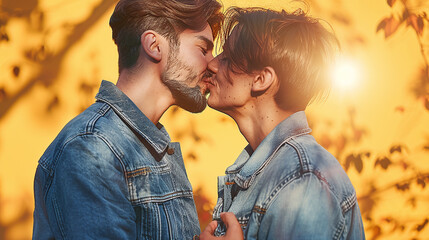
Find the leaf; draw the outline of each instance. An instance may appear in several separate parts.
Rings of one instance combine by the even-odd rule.
[[[197,155],[196,157],[195,153],[191,152],[187,155],[187,158],[194,161],[197,160]]]
[[[429,219],[427,218],[426,218],[423,223],[416,226],[416,230],[419,232],[423,230],[429,222]]]
[[[6,90],[4,88],[0,88],[0,101],[3,101],[7,96]]]
[[[20,67],[18,66],[14,66],[12,71],[14,76],[17,78],[18,76],[19,78],[20,72]]]
[[[359,155],[355,157],[353,162],[357,171],[359,172],[357,173],[361,173],[363,169],[363,162],[361,156],[362,155]]]
[[[380,226],[377,225],[373,227],[372,230],[372,239],[376,239],[382,235],[382,230]]]
[[[394,3],[395,5],[396,0],[387,0],[388,5],[391,7],[393,7]]]
[[[417,25],[418,27],[416,31],[417,31],[420,36],[422,36],[423,35],[424,25],[423,17],[421,16],[419,16],[417,20]]]
[[[421,16],[417,16],[416,14],[412,14],[407,17],[407,26],[409,26],[411,25],[414,30],[415,30],[418,35],[422,36],[424,27],[423,17]]]
[[[416,208],[417,204],[417,199],[415,197],[411,197],[407,202],[409,202],[412,207],[415,208]]]
[[[1,33],[0,36],[0,42],[3,41],[9,42],[10,38],[9,40],[9,37],[7,33]]]
[[[375,166],[379,165],[384,169],[386,170],[392,163],[389,158],[385,157],[381,158],[378,158],[375,163],[374,167],[377,167]]]
[[[403,153],[402,152],[402,146],[400,145],[395,145],[391,147],[389,151],[391,155],[392,154],[395,152]]]
[[[54,96],[54,97],[50,102],[47,107],[46,111],[48,112],[52,112],[53,109],[58,106],[60,101],[59,100],[58,96]]]
[[[347,156],[346,159],[344,166],[346,172],[349,168],[351,163],[352,162],[354,161],[354,156],[355,155],[351,154]]]
[[[383,29],[383,30],[385,29],[388,18],[384,18],[378,25],[376,31],[376,33]]]
[[[398,28],[400,24],[401,23],[392,16],[391,17],[387,19],[385,28],[384,29],[385,33],[385,37],[386,39],[395,33]]]
[[[399,162],[400,166],[402,167],[404,171],[408,169],[409,165],[408,163],[402,160],[402,161]]]
[[[422,186],[422,189],[424,189],[426,185],[425,181],[423,180],[425,179],[419,178],[417,180],[417,184]]]
[[[385,37],[386,39],[394,33],[395,33],[398,28],[400,24],[400,22],[393,17],[392,15],[391,17],[387,17],[382,20],[378,25],[376,31],[377,32],[383,29],[385,34]]]
[[[410,183],[399,184],[399,183],[395,185],[396,188],[401,191],[405,191],[410,189]]]
[[[424,105],[427,111],[428,110],[429,112],[429,96],[425,96],[424,99]]]

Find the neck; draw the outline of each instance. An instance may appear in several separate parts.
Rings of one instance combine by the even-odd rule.
[[[117,84],[117,87],[132,100],[145,116],[155,124],[157,124],[164,113],[174,102],[174,100],[169,89],[162,83],[157,69],[145,69],[143,68],[136,71],[132,69],[125,69],[121,71]]]
[[[295,112],[284,110],[278,107],[276,103],[273,101],[268,103],[255,102],[243,107],[236,109],[232,113],[228,113],[236,122],[242,134],[246,139],[254,151],[258,147],[265,137],[281,122]]]

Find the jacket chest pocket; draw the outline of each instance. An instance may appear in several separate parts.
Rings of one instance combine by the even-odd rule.
[[[130,200],[134,208],[136,215],[136,221],[139,239],[192,239],[193,234],[199,234],[199,229],[198,220],[193,200],[192,189],[177,183],[172,176],[170,165],[166,163],[160,165],[144,167],[133,171],[127,172],[128,189],[130,194]]]
[[[166,193],[170,192],[174,189],[173,182],[171,176],[171,170],[167,162],[159,165],[142,167],[132,171],[126,173],[129,195],[130,193],[130,200],[133,205],[137,205],[153,201],[153,200],[158,198],[161,201],[163,197],[165,197]]]

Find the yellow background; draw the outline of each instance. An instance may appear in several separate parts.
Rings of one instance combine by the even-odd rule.
[[[422,149],[429,144],[429,111],[425,109],[423,102],[414,96],[411,89],[415,84],[424,63],[415,32],[403,24],[392,37],[385,39],[382,32],[376,33],[377,24],[385,17],[400,11],[399,3],[391,9],[384,0],[315,0],[308,2],[310,15],[324,19],[331,24],[341,43],[343,55],[355,62],[360,74],[359,80],[353,87],[347,88],[334,87],[327,102],[312,104],[307,111],[314,136],[344,164],[347,156],[354,153],[369,152],[371,156],[363,158],[363,170],[359,174],[353,164],[347,172],[357,191],[361,208],[368,210],[364,219],[365,230],[368,239],[429,239],[429,227],[416,230],[429,217],[429,191],[416,184],[416,179],[429,171],[429,152]],[[6,103],[26,86],[31,87],[0,115],[0,239],[30,239],[32,230],[33,190],[33,179],[38,159],[65,124],[92,103],[102,78],[116,83],[117,75],[117,54],[108,23],[115,1],[85,0],[66,1],[58,0],[2,0],[0,19],[7,19],[7,24],[1,27],[8,33],[9,41],[0,41],[0,87],[6,94],[0,94],[0,110],[6,109]],[[231,119],[210,109],[200,114],[191,114],[180,110],[167,112],[161,120],[174,141],[180,141],[189,177],[194,189],[200,189],[199,195],[209,201],[202,209],[208,211],[216,201],[216,177],[223,174],[225,168],[231,164],[245,146],[246,142]],[[280,0],[263,1],[249,0],[244,1],[223,0],[224,9],[230,6],[256,6],[290,10],[304,5],[296,2]],[[377,158],[388,156],[393,163],[386,171],[375,165]],[[37,62],[26,57],[25,52],[35,52],[43,45],[45,51],[39,51]],[[407,179],[413,179],[408,191],[397,190],[395,184],[407,183]],[[428,4],[423,1],[413,1],[418,11],[428,10]],[[389,153],[389,149],[395,145],[406,146],[401,153]],[[99,13],[93,11],[96,6],[106,6],[99,18],[89,19]],[[74,39],[76,31],[83,31],[81,37]],[[13,74],[14,66],[19,67],[19,74]],[[347,141],[346,148],[337,147]],[[35,79],[34,86],[28,83]]]

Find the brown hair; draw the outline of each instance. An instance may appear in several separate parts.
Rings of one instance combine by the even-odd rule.
[[[229,8],[225,14],[226,20],[222,33],[224,53],[228,61],[228,68],[234,72],[251,73],[269,66],[274,69],[279,79],[279,90],[275,97],[277,104],[284,109],[295,110],[303,110],[313,98],[326,96],[330,88],[329,69],[339,44],[334,34],[328,31],[320,24],[319,20],[309,17],[300,9],[292,13],[282,12],[258,8]],[[227,38],[236,27],[239,35],[232,41]]]
[[[203,30],[207,23],[209,24],[212,29],[214,38],[217,36],[224,15],[220,12],[221,6],[216,0],[120,0],[115,9],[110,19],[110,26],[112,29],[112,37],[118,48],[119,58],[119,72],[124,68],[130,68],[135,65],[139,56],[140,42],[141,35],[148,30],[152,30],[157,32],[168,39],[171,44],[178,44],[178,35],[186,29],[199,30]]]

